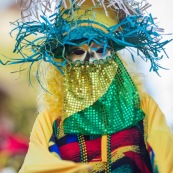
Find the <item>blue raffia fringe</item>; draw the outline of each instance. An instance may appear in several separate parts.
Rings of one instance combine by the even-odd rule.
[[[140,14],[141,15],[136,15],[128,16],[118,24],[114,26],[108,28],[99,23],[94,22],[90,20],[83,20],[77,19],[67,20],[69,19],[62,16],[70,14],[69,10],[65,10],[62,12],[56,13],[47,18],[45,15],[41,15],[41,20],[37,21],[27,22],[22,22],[18,21],[12,24],[16,27],[10,32],[18,31],[16,38],[16,44],[14,50],[15,53],[19,53],[22,58],[12,59],[8,59],[7,63],[0,60],[0,64],[6,65],[17,64],[30,63],[32,67],[34,62],[43,61],[48,62],[54,64],[62,73],[61,67],[66,65],[65,51],[67,45],[73,45],[80,46],[75,40],[81,40],[80,45],[86,43],[88,44],[92,41],[102,45],[105,49],[110,43],[114,46],[114,51],[117,51],[126,47],[136,48],[139,56],[141,56],[145,61],[149,60],[151,64],[150,71],[158,72],[158,68],[163,68],[159,65],[158,61],[162,59],[163,55],[159,55],[160,52],[162,52],[167,56],[165,51],[164,46],[172,40],[161,41],[161,35],[156,31],[157,27],[151,15],[144,16]],[[93,27],[92,24],[96,24],[107,30],[107,33],[103,32],[103,30]],[[30,50],[32,54],[28,55],[24,52],[27,50]],[[83,23],[88,23],[88,26],[82,26]],[[62,61],[58,61],[55,59],[62,59]]]

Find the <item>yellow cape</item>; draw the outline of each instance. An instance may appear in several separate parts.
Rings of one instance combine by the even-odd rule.
[[[29,149],[27,154],[23,165],[19,173],[86,173],[90,171],[90,166],[86,164],[81,164],[70,161],[63,160],[59,157],[49,152],[48,148],[48,144],[53,131],[52,125],[56,117],[52,117],[47,111],[40,113],[36,120],[31,133],[30,140]],[[155,163],[158,167],[159,173],[173,173],[173,136],[171,131],[169,127],[167,126],[165,118],[162,112],[157,104],[151,96],[145,95],[141,101],[141,109],[145,112],[147,121],[147,142],[153,150],[155,154]]]

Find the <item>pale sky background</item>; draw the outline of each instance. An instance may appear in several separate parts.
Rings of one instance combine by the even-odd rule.
[[[171,42],[165,46],[169,59],[166,58],[166,56],[165,56],[165,60],[161,61],[161,65],[164,67],[168,68],[170,70],[160,70],[160,73],[161,77],[159,77],[153,73],[149,73],[147,74],[146,85],[147,89],[149,92],[154,98],[160,106],[165,115],[167,119],[168,124],[172,126],[173,128],[173,41]],[[151,1],[147,1],[153,5],[150,9],[151,12],[153,17],[157,17],[157,21],[160,27],[165,29],[164,33],[173,33],[173,1],[171,0],[149,0]],[[168,35],[163,37],[163,40],[169,39],[173,38],[173,35]]]
[[[168,59],[164,54],[164,59],[160,61],[160,65],[170,70],[164,70],[160,69],[159,71],[160,77],[155,73],[153,72],[149,72],[150,64],[149,62],[147,63],[143,61],[140,57],[136,57],[136,61],[134,64],[132,61],[130,54],[125,51],[121,52],[124,56],[125,54],[125,59],[128,59],[128,62],[136,66],[137,72],[144,74],[144,85],[146,90],[155,100],[159,105],[162,111],[165,115],[168,124],[173,130],[173,41],[167,45],[166,44],[165,49],[169,57]],[[164,28],[163,36],[163,40],[169,40],[173,38],[173,8],[172,10],[173,5],[173,1],[169,0],[148,0],[148,2],[152,5],[147,11],[152,13],[153,18],[157,17],[156,21],[160,28]]]
[[[173,48],[173,40],[172,42],[165,46],[169,59],[167,59],[165,55],[165,57],[163,61],[161,61],[161,65],[164,67],[168,68],[169,70],[159,70],[161,77],[157,76],[158,75],[152,72],[148,72],[150,67],[149,63],[142,62],[144,61],[139,59],[141,58],[136,58],[136,64],[138,64],[138,70],[139,72],[144,74],[145,76],[145,80],[144,82],[146,89],[159,105],[165,116],[169,125],[173,128],[173,52],[172,54]],[[148,0],[148,2],[153,6],[147,11],[151,11],[153,17],[157,17],[157,21],[160,27],[165,29],[165,34],[168,33],[173,33],[173,1],[171,0]],[[0,11],[11,2],[15,2],[17,0],[0,0]],[[165,39],[169,39],[173,38],[173,35],[169,35],[167,36],[165,35],[163,40]],[[131,62],[131,60],[129,57],[129,62]],[[2,38],[1,41],[2,43]]]
[[[163,110],[166,116],[167,120],[167,122],[173,126],[173,41],[166,46],[166,50],[168,54],[169,58],[163,63],[165,64],[164,66],[169,68],[171,70],[167,71],[161,71],[163,72],[163,76],[161,73],[161,79],[155,78],[154,79],[156,80],[152,81],[151,92],[153,91],[153,95],[158,101],[162,110]],[[153,4],[152,9],[152,11],[153,15],[157,16],[157,17],[160,22],[162,28],[162,25],[165,29],[165,33],[171,33],[173,34],[173,2],[172,0],[150,0],[151,4]],[[168,39],[173,38],[173,35],[171,35],[166,37]],[[159,95],[159,92],[160,93],[162,94]]]

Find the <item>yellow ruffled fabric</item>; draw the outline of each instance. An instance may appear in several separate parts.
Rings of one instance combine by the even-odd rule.
[[[29,149],[27,154],[23,165],[19,173],[88,173],[91,169],[89,164],[81,164],[75,163],[71,161],[61,160],[60,157],[49,152],[48,147],[48,143],[53,131],[52,125],[56,117],[51,117],[47,111],[45,111],[38,116],[36,120],[31,133],[30,140]],[[173,173],[173,135],[169,127],[167,126],[165,118],[163,114],[158,106],[154,100],[150,96],[146,95],[141,102],[141,106],[142,110],[146,113],[148,124],[147,133],[147,141],[153,150],[155,154],[155,163],[158,167],[159,173]]]
[[[48,143],[50,138],[52,134],[52,125],[56,117],[51,117],[47,111],[45,111],[38,116],[33,127],[30,138],[29,149],[27,154],[23,165],[19,173],[88,173],[90,169],[90,165],[79,164],[69,161],[61,160],[60,157],[49,152],[48,147]]]
[[[156,166],[157,164],[159,173],[173,173],[173,134],[167,124],[166,121],[164,114],[163,114],[158,105],[153,99],[151,96],[145,96],[145,97],[141,103],[141,107],[145,113],[147,117],[148,121],[147,128],[148,128],[147,133],[147,141],[153,150],[155,154],[155,164]]]

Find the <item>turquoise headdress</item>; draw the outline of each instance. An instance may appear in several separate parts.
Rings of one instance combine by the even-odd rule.
[[[137,1],[135,0],[70,0],[56,0],[52,1],[36,0],[34,1],[30,0],[25,2],[21,3],[22,17],[23,20],[18,20],[13,23],[15,27],[12,32],[17,30],[16,41],[14,52],[20,54],[21,58],[9,59],[5,63],[0,60],[0,64],[6,65],[17,64],[30,63],[31,67],[36,62],[43,61],[51,63],[57,67],[61,71],[61,67],[66,65],[67,60],[65,55],[66,47],[69,45],[75,45],[79,44],[76,40],[81,40],[80,44],[88,43],[93,41],[104,46],[104,49],[111,43],[116,51],[129,47],[138,49],[137,50],[138,55],[146,61],[149,60],[151,64],[150,71],[156,71],[161,67],[158,62],[164,56],[159,54],[162,52],[166,55],[164,47],[170,40],[162,41],[162,37],[160,33],[161,30],[154,21],[152,15],[147,13],[146,10],[150,5],[144,0]],[[30,50],[29,54],[24,53],[26,50]]]

